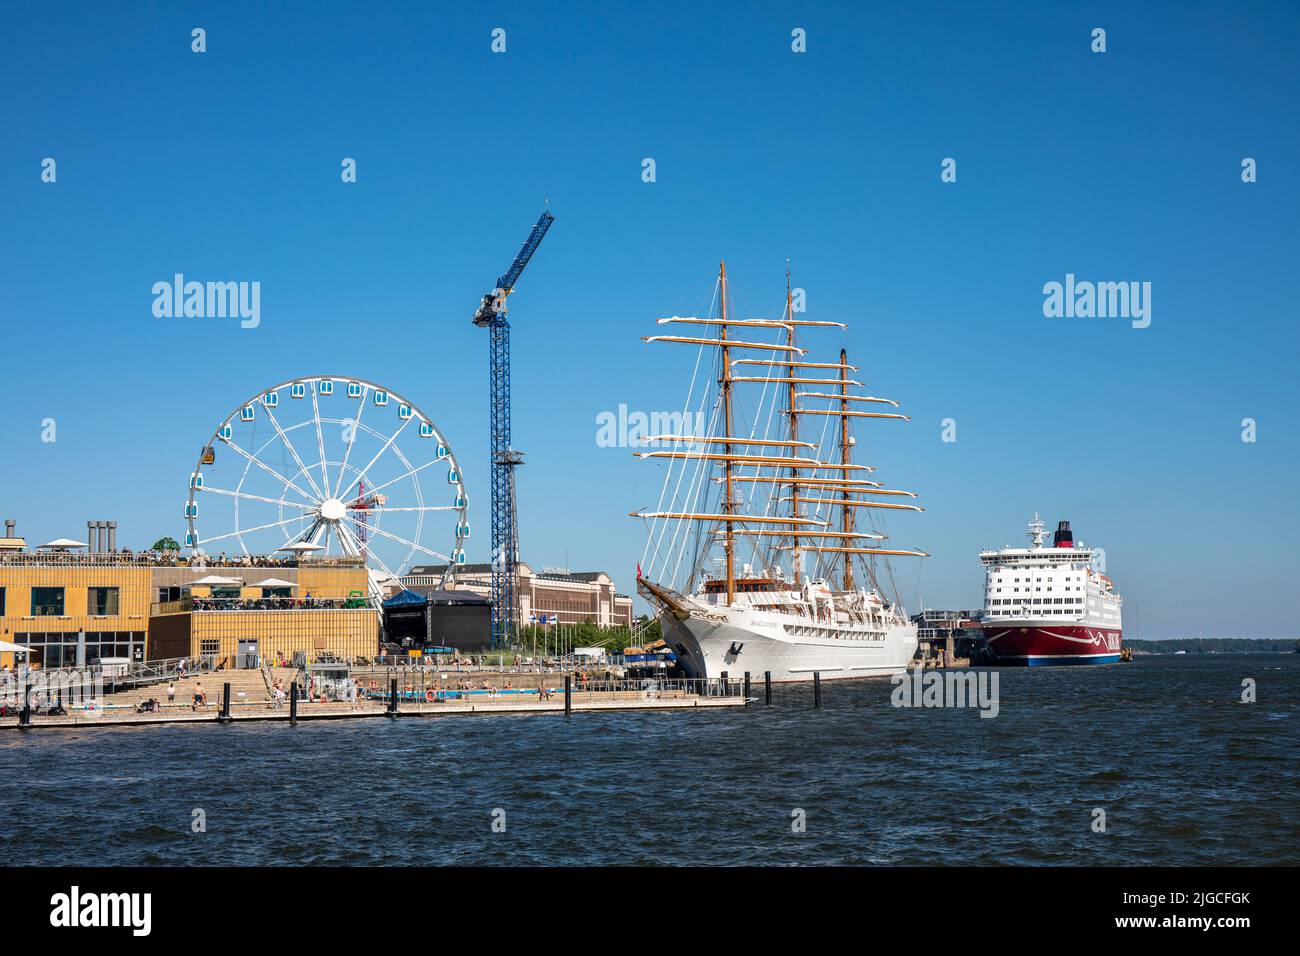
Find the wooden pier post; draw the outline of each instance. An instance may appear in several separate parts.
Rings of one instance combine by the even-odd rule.
[[[571,715],[572,705],[572,675],[566,673],[564,687],[564,711],[566,716]]]
[[[821,706],[821,696],[820,675],[820,671],[814,671],[813,677],[814,699],[814,706],[818,708]]]
[[[772,684],[770,671],[764,671],[765,695],[765,704],[769,706],[771,705]]]
[[[298,701],[298,686],[295,680],[291,685],[290,690],[290,713],[289,717],[291,726],[296,726],[297,721]]]
[[[389,706],[386,714],[390,717],[396,717],[398,713],[398,700],[397,696],[398,690],[398,682],[396,677],[390,679],[390,693]]]
[[[20,714],[19,727],[25,729],[32,727],[30,699],[30,688],[27,683],[26,678],[24,678],[23,695],[23,705]]]
[[[231,683],[225,682],[223,686],[221,707],[217,718],[219,722],[227,723],[233,720],[230,713],[231,695]]]
[[[750,672],[745,671],[743,675],[743,695],[747,704],[751,694],[751,677]]]
[[[720,696],[727,696],[729,689],[729,672],[723,671],[720,676]]]

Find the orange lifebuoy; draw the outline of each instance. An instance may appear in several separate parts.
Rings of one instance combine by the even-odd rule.
[[[434,702],[436,699],[435,691],[431,690],[427,690],[425,694],[425,698],[426,702]]]

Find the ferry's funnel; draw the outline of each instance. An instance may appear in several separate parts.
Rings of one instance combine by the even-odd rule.
[[[1074,547],[1072,534],[1069,521],[1059,521],[1058,528],[1054,534],[1054,547],[1061,548],[1070,548]]]

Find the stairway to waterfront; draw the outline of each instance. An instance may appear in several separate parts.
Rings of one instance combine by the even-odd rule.
[[[268,669],[272,683],[278,679],[288,692],[288,687],[297,677],[300,669],[292,667],[270,667],[269,665]]]
[[[207,707],[219,708],[224,683],[230,682],[232,706],[242,703],[266,703],[270,698],[261,670],[251,669],[231,669],[200,674],[180,680],[173,681],[176,691],[175,703],[189,706],[198,687],[207,695]],[[134,707],[141,701],[154,697],[166,706],[168,681],[136,688],[105,696],[106,703],[113,706],[127,706]]]

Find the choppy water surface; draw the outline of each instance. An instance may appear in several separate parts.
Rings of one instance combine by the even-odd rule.
[[[0,777],[9,796],[0,846],[2,864],[977,864],[1300,864],[1297,774],[1300,656],[1188,656],[1101,667],[1000,671],[1000,714],[984,720],[973,710],[894,709],[888,682],[827,683],[821,710],[813,710],[811,687],[777,687],[773,706],[727,711],[381,720],[287,724],[0,733]],[[1240,703],[1244,677],[1257,681],[1257,703]],[[207,833],[191,833],[193,809],[206,812]],[[1093,809],[1106,810],[1107,833],[1092,832]],[[791,833],[794,809],[806,812],[807,832]],[[495,809],[505,810],[505,833],[491,830]]]

